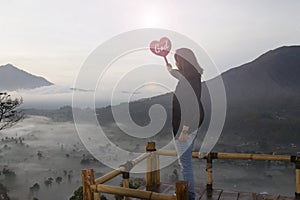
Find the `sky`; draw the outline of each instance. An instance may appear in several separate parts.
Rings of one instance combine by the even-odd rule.
[[[30,73],[42,76],[59,85],[71,87],[82,65],[89,55],[101,44],[111,38],[124,32],[142,28],[159,28],[171,30],[187,36],[196,42],[203,48],[220,71],[224,71],[250,61],[267,51],[285,45],[300,45],[300,0],[294,0],[242,0],[223,0],[215,1],[191,0],[187,1],[175,0],[112,0],[108,1],[100,0],[42,0],[0,0],[0,65],[10,63]]]

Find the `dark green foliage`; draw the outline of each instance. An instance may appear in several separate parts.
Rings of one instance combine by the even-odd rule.
[[[77,190],[75,190],[72,196],[69,200],[82,200],[83,198],[83,189],[81,185]]]
[[[2,184],[0,182],[0,196],[1,200],[10,200],[10,198],[8,196],[8,191],[6,187]]]
[[[23,116],[22,112],[18,111],[17,112],[17,107],[19,107],[22,103],[23,102],[22,98],[18,99],[18,98],[13,99],[10,95],[5,92],[4,93],[0,92],[0,130],[11,127],[12,126],[17,123],[17,122],[23,118]]]
[[[145,180],[141,178],[134,178],[130,179],[129,183],[129,187],[132,188],[136,189],[143,185],[145,185]],[[75,190],[73,194],[70,198],[69,200],[82,200],[83,198],[83,190],[81,185],[77,190]],[[118,200],[120,200],[124,198],[121,196],[115,195],[115,199]],[[102,194],[100,200],[107,200],[107,198],[103,195]],[[119,185],[122,186],[122,183]]]
[[[70,198],[69,200],[82,200],[83,198],[83,189],[81,185],[77,190],[75,190],[73,194]],[[103,195],[101,195],[100,199],[103,200],[107,200],[107,198]]]
[[[103,195],[101,195],[100,200],[107,200],[107,198]]]
[[[30,191],[33,192],[38,191],[40,189],[40,185],[37,183],[35,183],[31,188],[30,186]]]
[[[54,178],[50,177],[44,181],[44,183],[47,187],[52,185],[53,181],[53,179]]]
[[[132,177],[134,178],[130,178],[129,183],[129,188],[137,189],[142,186],[145,185],[145,179],[141,178],[140,178]]]
[[[130,178],[129,181],[129,188],[136,189],[137,189],[142,186],[145,185],[145,180],[142,178],[132,177],[134,178]],[[117,195],[115,195],[115,199],[118,200],[122,200],[123,198],[123,196]],[[122,181],[120,184],[121,188],[123,185]]]
[[[2,174],[6,175],[4,176],[7,177],[15,177],[16,175],[14,171],[10,169],[4,167],[2,170]]]
[[[55,181],[59,184],[62,182],[62,177],[56,177]]]

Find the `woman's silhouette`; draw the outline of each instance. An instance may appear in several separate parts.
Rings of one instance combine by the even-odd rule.
[[[168,63],[167,68],[171,75],[178,79],[178,83],[173,96],[172,115],[172,125],[174,136],[176,136],[176,147],[180,165],[184,180],[188,181],[189,189],[189,200],[195,200],[194,183],[194,179],[192,163],[192,152],[193,144],[198,132],[199,128],[203,121],[204,117],[204,111],[201,102],[201,77],[203,70],[198,63],[194,54],[189,48],[181,48],[176,51],[174,56],[178,70],[171,68],[173,67]]]

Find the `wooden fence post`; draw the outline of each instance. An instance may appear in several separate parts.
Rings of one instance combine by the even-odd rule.
[[[298,156],[296,159],[295,165],[296,163],[296,187],[295,198],[298,200],[300,200],[300,159]]]
[[[94,192],[94,200],[100,200],[101,199],[100,194],[99,192]]]
[[[180,182],[176,182],[176,199],[179,200],[188,200],[188,182],[186,181],[178,181]]]
[[[147,142],[146,147],[146,152],[148,152],[152,153],[146,160],[146,190],[151,191],[155,191],[160,182],[159,160],[159,158],[157,154],[155,153],[156,149],[155,146],[155,142]]]
[[[158,185],[160,184],[160,175],[159,160],[159,155],[155,152],[154,156],[153,154],[154,158],[154,162],[155,166],[154,165],[155,177],[155,184]]]
[[[83,194],[83,200],[94,200],[94,195],[91,189],[90,185],[95,184],[94,176],[94,172],[93,169],[85,169],[83,170],[82,171],[82,178]]]
[[[206,168],[207,180],[206,191],[207,189],[207,196],[210,197],[212,196],[212,189],[213,191],[212,184],[213,180],[212,175],[212,155],[213,154],[209,153],[206,158],[207,162]]]
[[[123,187],[125,188],[129,188],[129,180],[130,176],[129,172],[122,172],[123,183]],[[128,200],[129,198],[125,196],[124,197],[123,199],[125,200]]]

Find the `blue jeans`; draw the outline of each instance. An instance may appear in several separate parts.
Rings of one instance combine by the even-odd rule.
[[[194,132],[188,135],[188,140],[186,141],[179,141],[177,138],[175,141],[176,146],[177,154],[179,158],[179,163],[181,168],[182,176],[183,174],[183,179],[188,182],[188,188],[189,200],[195,200],[194,181],[194,176],[192,162],[192,153],[193,145],[197,135],[197,131]]]

